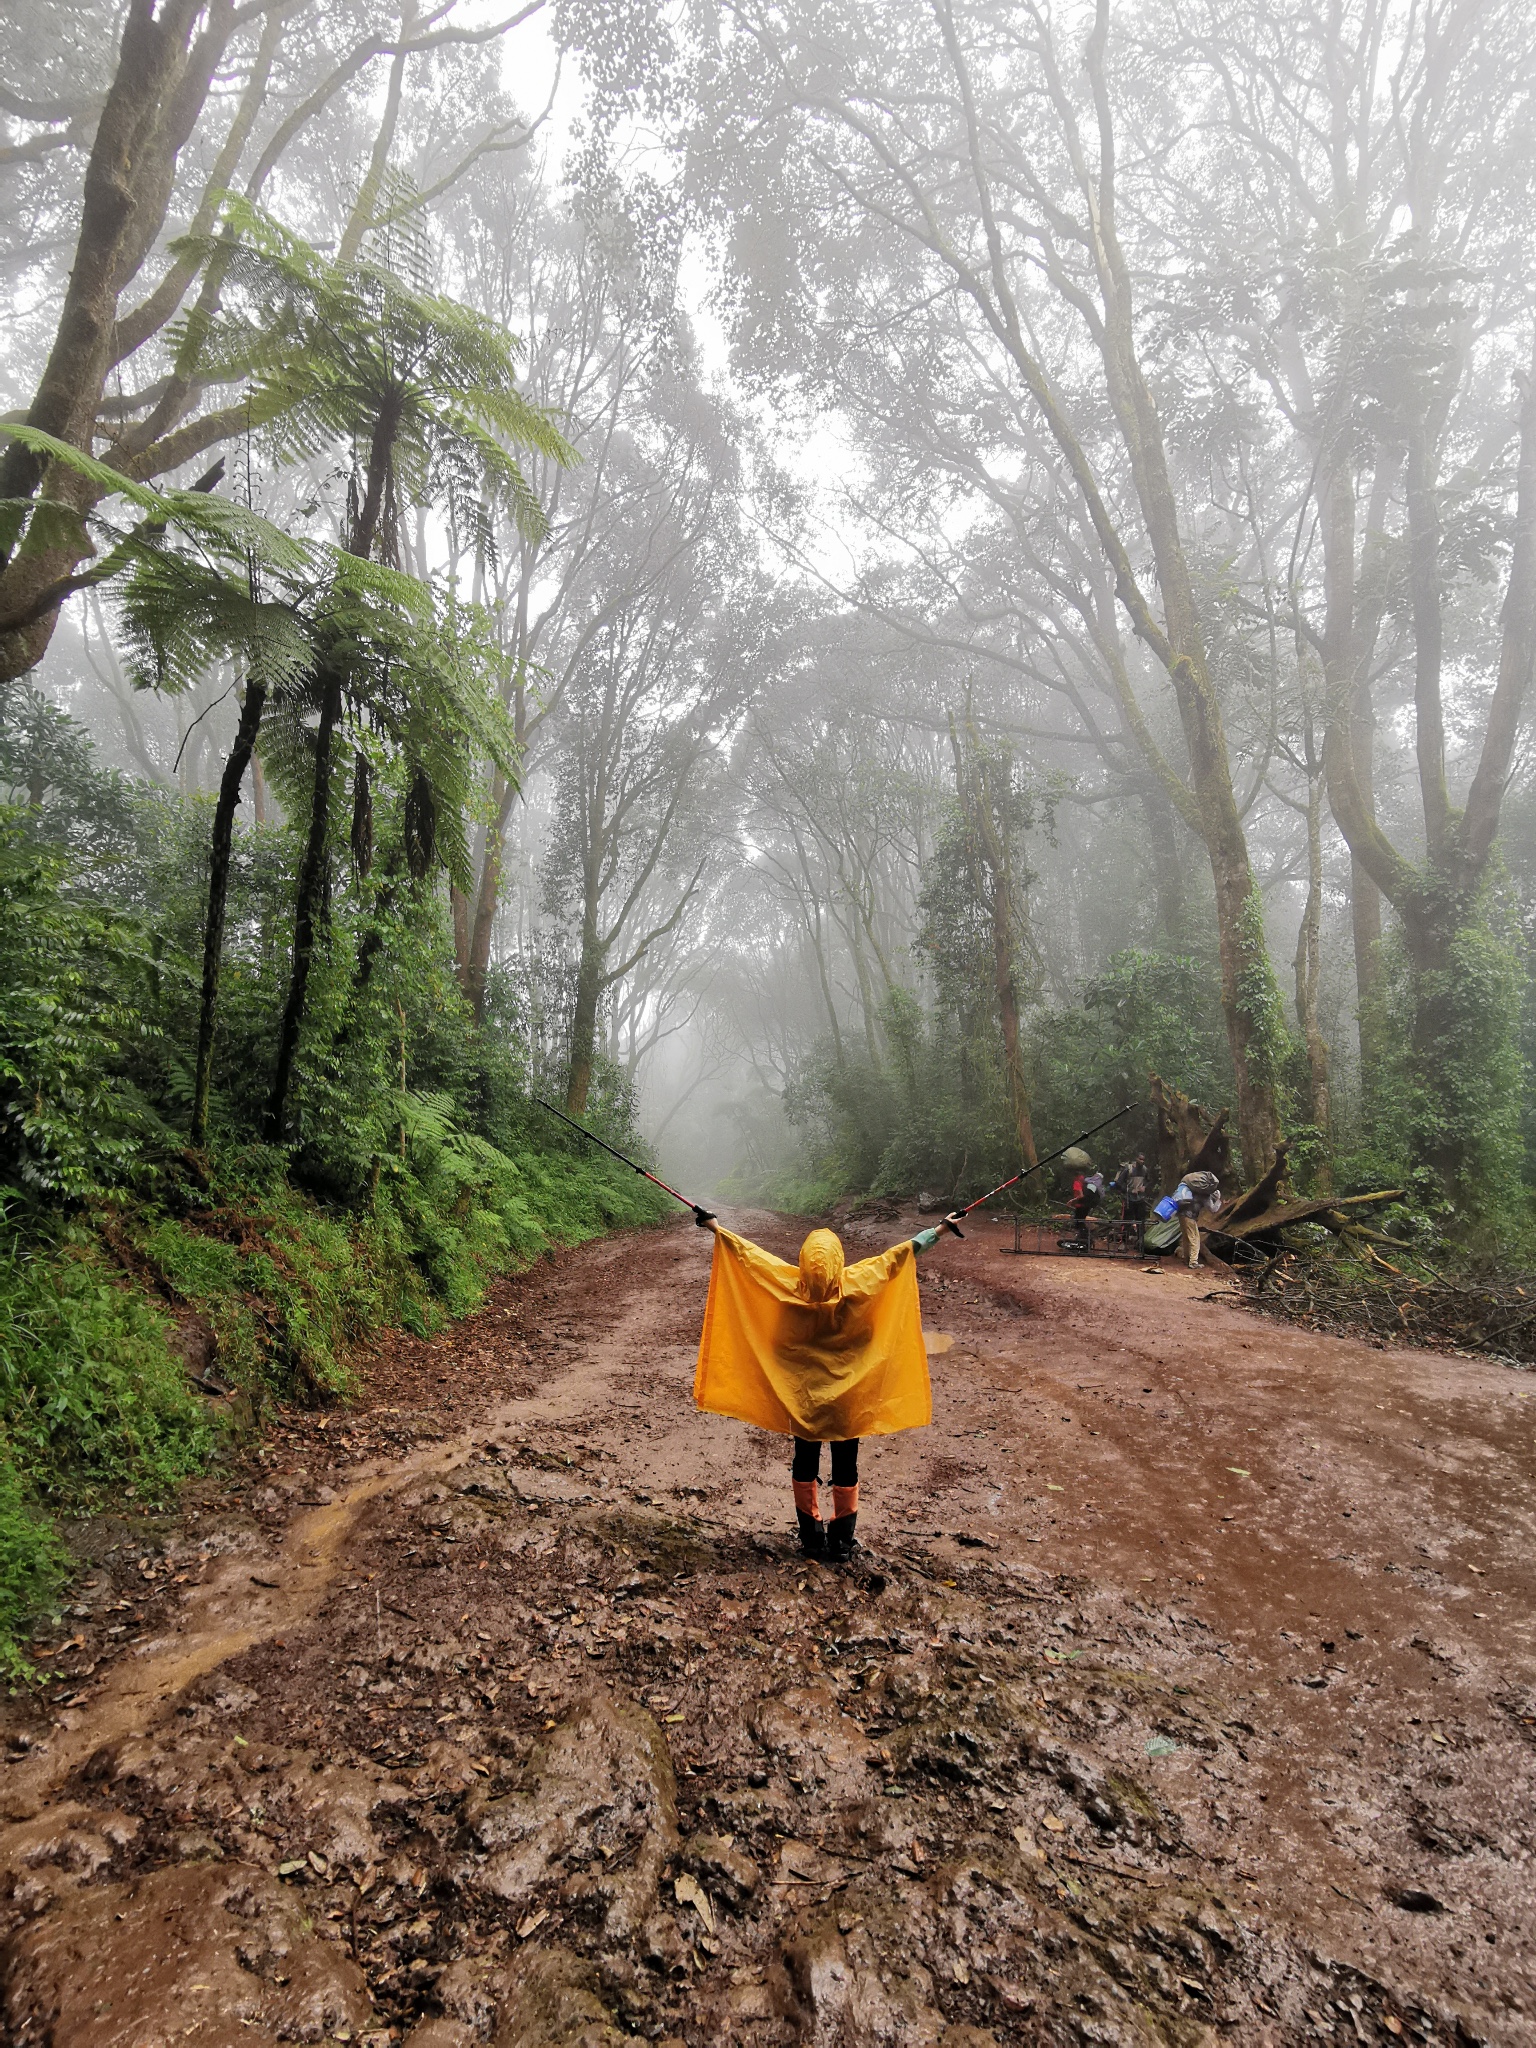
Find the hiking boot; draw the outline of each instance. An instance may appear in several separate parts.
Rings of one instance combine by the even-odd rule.
[[[824,1560],[827,1555],[827,1530],[820,1518],[803,1512],[796,1512],[801,1550],[809,1558]]]
[[[834,1518],[826,1527],[826,1558],[829,1563],[839,1563],[848,1561],[857,1547],[855,1537],[857,1512]]]

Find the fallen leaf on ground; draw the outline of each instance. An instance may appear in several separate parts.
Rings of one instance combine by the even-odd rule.
[[[708,1933],[713,1935],[715,1928],[714,1910],[707,1894],[691,1874],[684,1873],[674,1881],[674,1893],[680,1905],[692,1905],[698,1913]]]
[[[1146,1754],[1150,1757],[1160,1757],[1169,1755],[1177,1752],[1179,1745],[1167,1738],[1159,1736],[1149,1739],[1146,1745]]]
[[[1064,1833],[1066,1828],[1065,1822],[1055,1815],[1045,1815],[1043,1819],[1043,1825],[1049,1830],[1055,1833]]]
[[[1250,1476],[1249,1470],[1245,1468],[1228,1467],[1227,1470],[1237,1476],[1245,1477]]]
[[[526,1940],[549,1918],[547,1909],[539,1909],[518,1923],[516,1930],[519,1939]]]

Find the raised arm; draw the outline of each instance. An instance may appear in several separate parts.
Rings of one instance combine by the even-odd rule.
[[[944,1225],[928,1227],[916,1234],[911,1240],[915,1252],[919,1255],[931,1248],[939,1239],[942,1234]],[[957,1213],[953,1212],[945,1219],[945,1223],[958,1223],[959,1217]]]

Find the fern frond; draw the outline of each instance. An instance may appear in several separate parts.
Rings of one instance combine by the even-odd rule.
[[[48,433],[19,422],[0,422],[0,432],[20,442],[35,453],[42,454],[95,485],[103,495],[120,495],[146,513],[156,513],[163,504],[162,494],[152,486],[130,479],[109,465]]]

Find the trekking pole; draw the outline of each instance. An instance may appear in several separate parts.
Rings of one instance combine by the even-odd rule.
[[[712,1220],[714,1214],[680,1193],[658,1177],[598,1137],[578,1122],[541,1098],[533,1097],[533,1101],[546,1111],[671,1196],[693,1212],[696,1221]]]
[[[956,1217],[963,1217],[995,1196],[1051,1163],[1067,1151],[1117,1121],[1136,1106],[1128,1103],[1097,1125],[1079,1134],[1054,1152],[1035,1162],[1033,1166],[1023,1168],[1007,1180],[959,1210],[950,1213]],[[957,1224],[946,1216],[944,1223],[955,1235],[964,1237]]]

